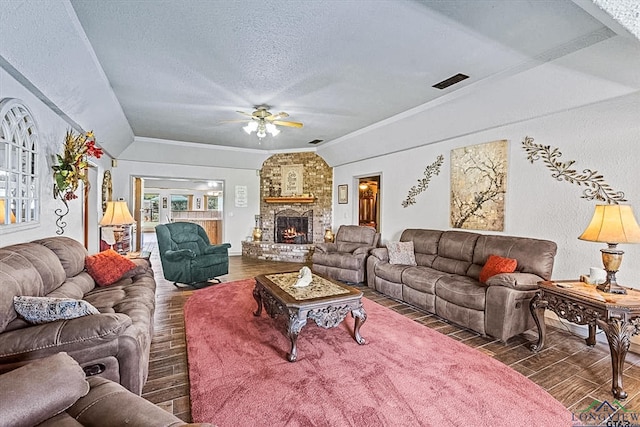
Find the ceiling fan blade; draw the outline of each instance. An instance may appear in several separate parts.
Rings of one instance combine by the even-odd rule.
[[[251,113],[249,113],[242,111],[235,111],[238,113],[246,116],[253,117]]]
[[[219,121],[219,124],[230,123],[245,123],[251,121],[251,119],[241,119],[237,120],[225,120]]]
[[[264,119],[271,121],[277,120],[283,118],[289,117],[289,114],[285,112],[280,112],[276,114],[272,114]]]
[[[271,122],[273,123],[273,124],[281,126],[291,127],[298,128],[302,128],[304,123],[285,121],[280,121],[276,120]]]

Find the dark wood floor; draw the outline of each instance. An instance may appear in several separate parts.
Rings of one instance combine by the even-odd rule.
[[[425,326],[436,330],[483,352],[523,374],[546,390],[569,409],[575,412],[585,409],[595,400],[614,402],[611,393],[611,366],[607,344],[599,343],[593,348],[586,347],[584,339],[559,328],[549,328],[545,349],[536,355],[528,349],[528,344],[536,339],[536,334],[531,331],[513,338],[506,344],[480,335],[442,320],[436,316],[388,298],[364,286],[360,286],[366,297],[403,315]],[[191,421],[183,310],[184,303],[194,291],[189,289],[180,290],[163,278],[160,261],[152,237],[145,239],[144,249],[152,249],[151,259],[157,282],[157,307],[155,317],[155,334],[152,342],[148,380],[143,391],[143,397],[186,421]],[[221,277],[223,282],[249,278],[261,274],[298,270],[301,264],[260,261],[233,255],[230,259],[230,274]],[[624,387],[630,396],[622,403],[627,411],[640,412],[640,356],[629,353],[624,373]]]

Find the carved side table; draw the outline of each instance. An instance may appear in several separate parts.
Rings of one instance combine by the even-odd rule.
[[[627,295],[605,293],[597,290],[595,286],[576,281],[544,281],[539,283],[539,289],[529,305],[539,333],[538,342],[530,347],[533,352],[543,349],[546,331],[544,316],[545,309],[550,309],[560,317],[578,325],[588,325],[589,333],[585,343],[592,347],[596,342],[595,334],[597,326],[604,331],[609,344],[612,367],[612,391],[614,398],[625,399],[628,395],[623,389],[623,372],[625,359],[630,345],[630,337],[640,333],[640,291],[627,287]]]
[[[311,285],[301,288],[293,287],[299,272],[291,272],[257,276],[253,294],[258,306],[254,316],[261,316],[263,306],[272,319],[284,314],[288,319],[287,334],[291,343],[291,349],[287,356],[288,361],[295,362],[297,358],[297,341],[300,331],[306,324],[308,319],[314,320],[317,325],[326,329],[339,325],[349,313],[355,318],[354,335],[355,341],[361,345],[365,343],[359,332],[360,328],[366,320],[366,313],[362,305],[362,292],[355,288],[341,284],[314,272]]]

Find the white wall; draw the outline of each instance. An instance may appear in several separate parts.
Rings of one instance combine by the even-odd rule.
[[[112,169],[113,191],[114,200],[122,196],[132,209],[132,177],[148,176],[172,178],[186,178],[194,180],[224,180],[224,201],[223,241],[231,244],[230,255],[240,255],[242,251],[241,242],[249,237],[254,226],[254,216],[259,214],[260,199],[259,186],[259,177],[255,169],[234,169],[226,168],[152,163],[118,160],[118,167]],[[248,207],[235,207],[235,186],[246,186],[248,193]]]
[[[559,246],[553,276],[556,279],[576,279],[581,274],[587,274],[589,266],[602,266],[600,250],[605,244],[581,241],[577,239],[590,221],[596,202],[580,198],[585,187],[555,180],[541,161],[530,164],[520,143],[526,136],[534,137],[537,143],[559,148],[562,153],[561,161],[575,160],[574,168],[580,173],[583,169],[596,169],[614,189],[624,191],[629,204],[633,206],[636,218],[640,218],[640,149],[640,92],[615,99],[511,125],[501,127],[401,152],[334,168],[334,185],[349,183],[350,204],[344,205],[334,204],[334,226],[357,223],[357,195],[354,177],[381,173],[381,229],[383,241],[397,240],[405,227],[449,229],[450,149],[502,139],[509,140],[509,163],[505,212],[505,234],[554,240]],[[620,271],[617,275],[620,284],[640,288],[640,245],[619,245],[626,252]],[[406,198],[409,188],[422,178],[425,167],[435,161],[439,154],[446,156],[440,175],[432,178],[429,188],[417,197],[415,205],[403,209],[401,202]],[[372,131],[368,136],[373,144],[381,142]],[[401,141],[405,136],[400,130],[394,137]],[[491,109],[487,107],[486,114],[491,114]]]
[[[37,124],[39,135],[39,159],[38,170],[40,182],[40,220],[38,224],[22,225],[0,225],[0,247],[56,235],[55,210],[64,207],[61,201],[53,198],[53,178],[51,166],[54,154],[62,152],[65,133],[71,127],[28,90],[0,67],[0,99],[9,98],[20,98],[29,109]],[[67,225],[64,230],[64,235],[83,242],[84,238],[82,223],[83,219],[82,211],[83,207],[82,196],[69,202],[70,213],[63,218]],[[110,160],[107,155],[100,159],[90,159],[96,163],[100,181],[103,174],[104,167]],[[99,180],[91,191],[99,191],[101,184]],[[89,226],[97,230],[97,223]],[[81,196],[82,190],[78,189],[77,195]],[[89,248],[93,253],[98,248]],[[96,135],[99,144],[100,135]]]

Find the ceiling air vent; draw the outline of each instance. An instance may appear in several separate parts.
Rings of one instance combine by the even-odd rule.
[[[324,141],[320,139],[316,139],[308,142],[310,143],[308,144],[312,144],[315,145],[320,143]]]
[[[455,84],[460,82],[468,78],[469,78],[469,76],[459,73],[434,85],[432,87],[439,89],[444,89]]]

